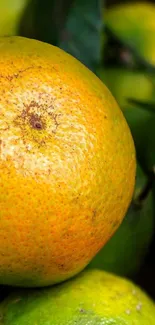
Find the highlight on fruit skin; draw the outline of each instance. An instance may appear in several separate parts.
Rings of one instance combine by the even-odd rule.
[[[97,270],[85,271],[81,273],[73,279],[52,287],[44,289],[34,289],[16,290],[5,299],[0,305],[0,313],[3,325],[35,325],[33,324],[41,325],[45,324],[52,325],[69,325],[73,324],[92,325],[140,325],[154,325],[155,313],[155,306],[153,301],[138,287],[133,283],[128,280],[106,272]]]
[[[34,40],[18,37],[0,38],[0,134],[1,144],[0,169],[0,283],[18,286],[32,287],[49,285],[60,282],[73,276],[83,269],[113,234],[120,225],[132,198],[135,180],[135,150],[133,141],[129,128],[121,111],[111,93],[95,75],[74,58],[57,47]]]

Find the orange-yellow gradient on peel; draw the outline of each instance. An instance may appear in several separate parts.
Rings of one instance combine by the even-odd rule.
[[[118,227],[126,212],[132,197],[135,179],[135,151],[131,134],[122,113],[110,92],[96,76],[74,58],[56,47],[34,40],[18,37],[0,38],[0,283],[27,286],[43,286],[60,282],[72,276],[82,270],[112,235]]]

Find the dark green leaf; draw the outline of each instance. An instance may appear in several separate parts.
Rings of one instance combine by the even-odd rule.
[[[101,60],[101,43],[102,21],[102,2],[99,0],[92,0],[88,1],[79,0],[75,0],[73,5],[70,9],[67,21],[61,35],[58,45],[63,49],[78,59],[86,65],[90,69],[95,72],[97,67]]]
[[[142,109],[146,110],[146,111],[155,113],[155,102],[150,102],[150,103],[134,99],[130,98],[128,98],[129,105],[130,104],[132,104],[137,106]]]
[[[151,172],[155,174],[155,116],[153,113],[143,126],[141,134],[141,136],[137,143],[137,138],[135,138],[135,142],[137,150],[137,155],[143,169],[150,174]]]
[[[22,35],[33,38],[55,45],[57,45],[59,38],[67,17],[68,11],[74,0],[43,0],[45,1],[39,0],[30,0],[30,5],[28,10],[25,16],[24,23],[22,27]]]

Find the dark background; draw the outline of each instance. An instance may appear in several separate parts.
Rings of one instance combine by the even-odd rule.
[[[128,2],[128,3],[131,2],[131,3],[134,2],[142,2],[142,0],[121,0],[123,1],[117,0],[107,0],[106,2],[105,0],[105,5],[108,6],[112,5],[113,4],[123,3]],[[145,2],[151,2],[155,3],[155,0],[150,0],[152,1],[145,0]]]

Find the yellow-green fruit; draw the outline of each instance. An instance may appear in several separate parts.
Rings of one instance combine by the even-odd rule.
[[[99,72],[99,76],[106,85],[110,90],[124,112],[127,108],[135,106],[129,101],[132,99],[141,100],[139,101],[146,102],[155,101],[155,77],[150,74],[145,72],[120,68],[102,68]]]
[[[124,45],[134,51],[134,54],[138,57],[144,62],[155,67],[155,6],[153,3],[149,3],[141,2],[133,3],[129,2],[129,3],[118,5],[113,6],[109,9],[105,11],[104,16],[104,22],[107,28],[113,35],[115,37],[121,41]]]
[[[120,224],[126,212],[132,197],[135,179],[135,150],[131,134],[125,119],[115,100],[109,91],[95,75],[74,58],[58,48],[38,41],[17,37],[0,39],[0,134],[1,144],[0,169],[0,283],[27,286],[43,286],[59,282],[68,278],[82,270],[113,234]]]
[[[154,142],[155,137],[154,134],[154,121],[155,105],[152,103],[155,103],[155,78],[152,74],[135,71],[131,71],[126,69],[114,69],[109,68],[100,71],[100,77],[113,94],[121,108],[130,128],[135,143],[138,160],[139,160],[141,165],[146,171],[150,173],[153,168],[154,164],[154,147],[155,149]],[[153,107],[150,109],[147,108],[147,104]],[[140,105],[136,104],[136,100],[138,104],[140,100]],[[137,87],[138,84],[141,87]]]
[[[30,1],[28,0],[1,0],[0,3],[0,36],[6,36],[17,35],[19,31],[20,21],[21,23],[22,16],[27,5]]]
[[[136,286],[127,280],[105,272],[97,270],[83,272],[75,278],[55,287],[46,289],[18,291],[13,293],[5,300],[0,304],[0,324],[7,325],[78,325],[154,325],[155,317],[155,306],[151,299]]]

